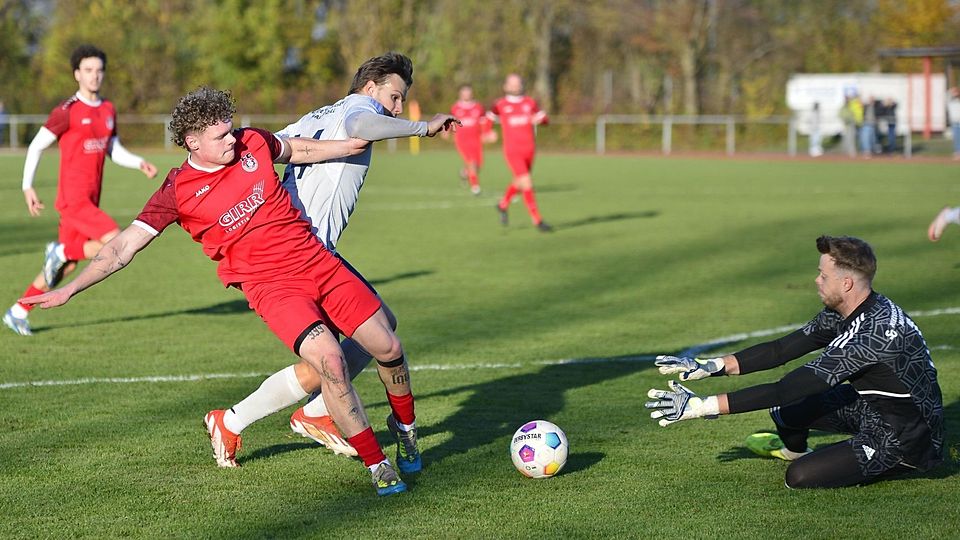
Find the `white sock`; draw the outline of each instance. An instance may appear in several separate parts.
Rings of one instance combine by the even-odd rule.
[[[322,394],[321,394],[308,403],[303,408],[305,414],[310,417],[328,416],[329,412],[324,402]]]
[[[375,464],[371,465],[367,467],[371,473],[371,474],[375,472],[375,471],[380,465],[386,463],[384,464],[390,465],[390,463],[389,459],[384,459],[384,460]]]
[[[409,432],[415,429],[417,427],[416,426],[415,422],[414,422],[410,424],[405,424],[398,421],[397,420],[397,425],[404,431]]]
[[[224,416],[224,424],[227,429],[234,433],[238,434],[249,425],[258,420],[295,403],[307,396],[297,378],[293,364],[267,378],[260,387],[243,400],[232,407]]]
[[[808,448],[805,452],[794,452],[785,447],[783,447],[780,451],[785,458],[790,461],[798,459],[811,452],[812,450]]]
[[[27,317],[28,311],[22,306],[18,303],[15,303],[10,309],[11,314],[16,318],[22,319]]]
[[[947,222],[955,224],[960,224],[960,207],[951,207],[948,211],[945,217]]]
[[[58,243],[55,249],[55,253],[61,261],[62,260],[67,260],[65,253],[65,245],[61,243]]]

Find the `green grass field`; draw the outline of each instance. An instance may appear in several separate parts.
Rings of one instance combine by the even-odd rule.
[[[534,172],[541,211],[558,230],[546,236],[532,228],[521,203],[512,206],[510,227],[500,227],[493,206],[508,177],[499,152],[488,152],[483,196],[475,198],[459,185],[456,154],[434,150],[415,158],[378,149],[358,210],[340,245],[341,252],[372,281],[396,313],[413,374],[425,467],[402,496],[378,500],[361,465],[320,449],[287,429],[288,409],[245,430],[240,470],[217,470],[200,419],[208,410],[232,405],[293,358],[235,291],[220,287],[212,264],[180,229],[172,226],[126,269],[59,309],[31,314],[36,336],[22,339],[0,326],[0,537],[171,537],[474,538],[673,537],[956,538],[960,495],[960,227],[951,228],[938,245],[925,240],[926,225],[941,205],[960,202],[959,166],[929,163],[697,160],[541,154]],[[666,384],[644,355],[675,352],[726,336],[805,322],[821,308],[814,285],[818,258],[813,239],[824,233],[857,235],[871,242],[880,258],[876,288],[914,314],[933,351],[944,395],[950,452],[948,463],[924,475],[860,488],[796,492],[783,488],[784,463],[754,458],[741,446],[746,434],[773,427],[765,411],[659,428],[641,407],[648,389]],[[49,209],[42,218],[28,218],[19,189],[22,155],[0,155],[0,299],[5,310],[41,267],[43,244],[55,237],[54,188],[57,155],[46,153],[36,184]],[[520,423],[542,417],[564,427],[572,448],[563,473],[549,480],[527,480],[514,470],[507,454],[509,438]],[[102,205],[122,226],[130,222],[158,183],[109,163]],[[383,445],[389,442],[383,419],[389,411],[378,378],[370,371],[355,381]],[[797,362],[777,371],[691,383],[706,395],[775,380]],[[181,154],[151,155],[163,170],[180,162]],[[734,351],[756,339],[719,345],[714,351]],[[810,441],[815,448],[838,438],[818,433]],[[80,381],[86,383],[42,386],[10,383]]]

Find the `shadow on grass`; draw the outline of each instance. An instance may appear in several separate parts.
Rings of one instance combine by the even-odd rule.
[[[485,382],[457,387],[418,396],[420,401],[467,394],[457,411],[440,422],[420,428],[420,437],[428,437],[435,434],[452,434],[444,443],[424,450],[424,462],[435,463],[501,440],[505,449],[509,439],[520,425],[534,419],[552,419],[564,409],[566,392],[630,375],[653,366],[649,360],[655,355],[638,354],[626,356],[575,360],[567,363],[544,366],[538,373],[522,373]],[[587,468],[602,459],[602,454],[577,457],[574,470]],[[572,432],[579,431],[579,425],[560,426]]]
[[[320,447],[317,443],[309,442],[302,442],[298,443],[290,443],[260,448],[253,452],[247,455],[240,455],[237,460],[242,466],[248,462],[272,457],[278,455],[305,450],[316,450]]]
[[[588,469],[603,459],[606,454],[599,452],[582,452],[570,454],[566,464],[559,474],[564,475],[571,474]]]
[[[434,435],[445,434],[453,435],[445,442],[423,451],[423,460],[427,467],[449,458],[501,440],[504,448],[516,429],[524,423],[534,419],[551,419],[565,408],[565,392],[629,375],[651,367],[652,353],[601,358],[585,358],[546,366],[536,373],[527,372],[486,382],[450,388],[437,392],[415,395],[419,404],[428,400],[455,396],[465,393],[469,394],[458,410],[438,423],[419,427],[418,434],[421,439]],[[566,466],[560,474],[588,469],[605,457],[603,453],[590,452],[570,455]],[[284,444],[265,448],[260,451],[263,455],[249,455],[245,460],[252,460],[302,449],[299,445]],[[588,428],[565,424],[564,430],[577,431]],[[367,408],[386,405],[385,401],[365,404]]]
[[[661,212],[652,211],[628,212],[623,212],[599,216],[592,216],[578,220],[558,223],[554,224],[557,229],[567,229],[603,223],[615,222],[624,220],[633,219],[652,218],[658,216]]]
[[[236,299],[203,307],[134,316],[117,317],[76,323],[47,326],[39,326],[32,328],[35,334],[62,328],[73,328],[115,323],[148,320],[185,315],[229,315],[243,313],[251,310],[246,299]],[[396,274],[378,279],[370,280],[371,285],[378,286],[396,281],[416,278],[433,274],[433,270],[421,270]]]

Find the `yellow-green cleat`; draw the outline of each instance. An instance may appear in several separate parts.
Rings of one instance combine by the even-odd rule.
[[[745,442],[746,447],[755,454],[764,457],[770,457],[788,461],[792,461],[805,454],[811,450],[803,453],[796,453],[786,449],[782,441],[778,435],[774,433],[755,433],[748,436]]]

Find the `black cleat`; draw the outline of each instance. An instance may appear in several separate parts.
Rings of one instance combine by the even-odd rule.
[[[506,209],[503,209],[497,204],[496,208],[499,214],[499,218],[501,225],[506,226],[508,225],[508,213]]]
[[[545,222],[542,221],[536,225],[537,229],[541,232],[553,232],[554,228]]]

